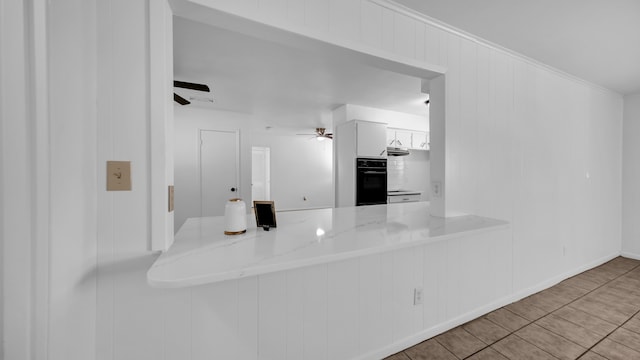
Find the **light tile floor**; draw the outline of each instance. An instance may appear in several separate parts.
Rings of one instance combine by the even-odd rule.
[[[566,280],[550,288],[499,309],[391,356],[387,360],[471,359],[550,359],[627,360],[640,359],[640,261],[618,257],[606,263]]]

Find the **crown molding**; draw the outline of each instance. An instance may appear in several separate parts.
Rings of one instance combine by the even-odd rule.
[[[622,97],[620,93],[576,76],[515,51],[458,28],[403,5],[393,0],[367,0],[370,2],[428,25],[435,27],[448,33],[460,37],[464,39],[521,60],[529,64],[546,70],[573,81],[581,83],[605,92],[615,94]]]

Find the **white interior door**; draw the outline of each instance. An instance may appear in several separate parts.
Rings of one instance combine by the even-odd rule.
[[[270,200],[270,147],[252,147],[252,200]]]
[[[239,185],[239,150],[238,131],[200,130],[200,163],[201,197],[201,216],[219,216],[224,215],[224,211],[225,205],[228,200],[239,196],[238,183]]]

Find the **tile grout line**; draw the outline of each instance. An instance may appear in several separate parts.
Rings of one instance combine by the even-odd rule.
[[[599,286],[578,297],[570,302],[551,312],[546,315],[547,316],[555,313],[561,309],[568,306],[577,301],[594,292],[599,289],[603,288],[612,282],[626,275],[634,270],[640,266],[639,264],[614,278],[611,279]],[[593,345],[589,347],[582,353],[577,357],[579,358],[583,356],[592,350],[596,346],[601,343],[604,339],[608,338],[611,334],[617,330],[638,314],[640,310],[639,310],[628,318],[627,320],[610,332],[604,336]],[[576,309],[587,314],[616,326],[608,320],[600,317],[594,314],[589,313],[579,309]],[[547,330],[558,336],[579,346],[582,346],[576,343],[569,339],[548,329],[544,328]],[[556,315],[564,320],[582,328],[589,330],[580,325],[572,321],[561,316]],[[580,288],[569,284],[566,286],[572,286],[576,288]],[[589,270],[597,269],[597,267]],[[576,275],[577,276],[583,274],[583,273]]]
[[[581,347],[583,346],[536,323],[539,320],[553,314],[592,293],[606,286],[612,282],[626,275],[639,268],[639,263],[632,268],[596,287],[590,290],[569,284],[565,285],[578,289],[587,290],[584,294],[534,320],[526,318],[506,308],[509,304],[495,310],[503,309],[528,321],[528,323],[512,331],[486,317],[488,313],[468,322],[483,318],[495,325],[509,332],[508,334],[489,344],[479,338],[465,329],[463,324],[458,326],[462,330],[481,342],[486,345],[480,349],[462,359],[467,359],[489,348],[490,348],[509,359],[506,355],[491,346],[497,343],[512,335],[557,359],[558,357],[537,346],[517,335],[516,333],[525,327],[535,324],[548,331],[568,341]],[[609,337],[614,332],[623,326],[640,313],[640,309],[625,321],[594,344],[578,356],[578,359],[589,352],[596,346]],[[424,341],[432,339],[454,357],[461,359],[451,351],[443,344],[437,340],[437,337],[446,333],[437,335]],[[583,274],[588,271],[596,269],[612,261],[613,259],[608,262],[599,266],[585,271],[579,274],[575,275],[539,292],[529,295],[531,296],[553,287],[569,279]],[[614,325],[616,325],[608,320],[582,310],[576,309],[587,314]],[[584,329],[591,331],[576,323],[561,316],[557,315],[559,318]],[[401,352],[410,360],[414,359],[406,353],[406,349]],[[614,340],[609,340],[633,350],[635,350]],[[534,305],[529,305],[545,312],[547,311]]]
[[[563,308],[596,291],[597,290],[602,288],[614,281],[628,274],[636,269],[640,267],[640,264],[612,279],[588,292],[556,310],[549,314],[552,314]],[[588,353],[599,344],[604,340],[608,338],[612,333],[616,331],[638,314],[640,310],[638,310],[625,321],[607,334],[590,347],[586,349],[583,353],[578,356],[578,359]],[[584,312],[599,319],[611,323],[606,319],[604,319],[594,314]],[[582,326],[560,316],[560,317],[569,322],[575,325],[582,327]],[[557,334],[562,337],[571,342],[571,340],[565,338],[564,336]],[[619,344],[624,346],[628,348],[625,344]],[[617,325],[612,323],[610,324]],[[581,311],[583,310],[577,309]],[[595,353],[599,355],[599,353]]]
[[[608,337],[626,324],[632,319],[640,313],[640,310],[638,310],[625,321],[621,324],[617,326],[617,327],[602,338],[589,348],[582,354],[579,356],[583,356],[594,348],[604,340],[610,338]],[[607,284],[611,283],[613,281],[618,279],[631,272],[640,266],[639,264],[637,266],[628,271],[621,275],[609,281]],[[618,342],[614,340],[609,339],[609,340],[617,343],[623,346],[632,350],[637,351],[634,349],[630,348],[624,344]],[[606,358],[605,356],[593,351],[593,352]]]
[[[464,358],[466,359],[490,347],[498,342],[503,340],[511,335],[513,335],[528,343],[544,352],[548,353],[548,352],[531,343],[525,339],[523,339],[516,334],[515,333],[525,327],[535,323],[542,318],[552,314],[565,307],[592,293],[593,292],[605,286],[613,281],[618,279],[631,272],[640,266],[640,263],[634,267],[621,274],[614,278],[591,290],[586,289],[582,288],[583,290],[587,290],[587,292],[566,304],[565,304],[554,310],[537,319],[532,321],[506,308],[507,305],[499,309],[503,309],[510,312],[515,315],[519,316],[524,319],[531,321],[527,324],[522,326],[517,329],[512,331],[508,334],[501,338],[497,340],[491,344],[484,347]],[[586,351],[580,354],[579,358],[587,353],[603,340],[605,339],[620,327],[621,327],[640,312],[640,310],[634,314],[621,325],[606,335],[595,344],[587,349]],[[575,344],[582,347],[581,345],[577,344],[569,339],[568,339],[563,336],[545,328],[545,330],[549,331],[558,336],[562,337],[562,338]],[[487,320],[500,327],[508,331],[510,329],[506,329],[500,325],[491,320],[483,316]],[[583,327],[567,319],[561,318],[575,325]],[[608,321],[590,313],[586,313],[596,317],[602,320]],[[585,271],[585,272],[591,270],[596,269],[604,264],[599,266]],[[566,285],[569,286],[580,289],[579,287],[568,284]],[[506,355],[501,353],[494,348],[492,348],[502,355],[506,357]],[[552,357],[557,358],[555,355],[550,354]],[[583,273],[575,275],[574,277],[583,274]],[[466,330],[461,325],[462,330]],[[475,336],[467,331],[470,335]],[[483,342],[481,339],[477,339]],[[557,285],[563,281],[556,284]],[[441,344],[443,347],[445,346]]]
[[[478,350],[462,359],[467,359],[484,350],[491,347],[498,342],[512,335],[517,337],[524,341],[527,341],[514,334],[523,328],[532,324],[535,322],[521,316],[506,308],[507,304],[506,306],[495,310],[503,309],[530,322],[512,331],[500,325],[488,318],[486,318],[486,314],[479,318],[483,318],[510,333],[495,341],[490,344],[488,344],[469,332],[460,325],[461,329],[465,331],[485,344],[486,346]],[[506,355],[497,350],[493,348],[491,348],[502,355],[506,357]],[[555,358],[558,357],[549,354]],[[538,347],[536,345],[532,344],[531,345]],[[539,349],[543,351],[545,350]]]

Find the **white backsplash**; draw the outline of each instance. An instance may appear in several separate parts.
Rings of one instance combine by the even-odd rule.
[[[405,185],[407,182],[405,168],[405,164],[404,157],[398,156],[393,157],[388,157],[387,164],[387,185],[388,191],[398,190],[405,189]]]
[[[422,191],[422,200],[428,200],[428,196],[430,187],[430,164],[428,151],[414,150],[407,156],[389,156],[387,162],[387,188],[389,191],[400,190]]]

